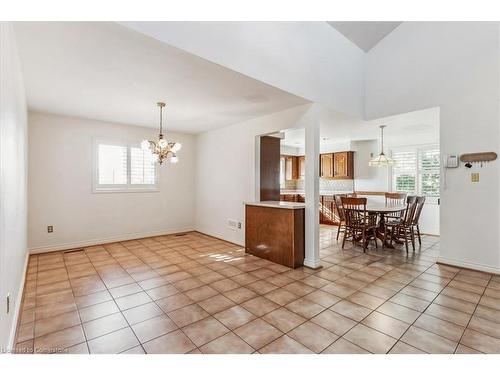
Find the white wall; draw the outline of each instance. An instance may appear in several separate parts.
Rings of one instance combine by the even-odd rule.
[[[198,135],[196,140],[197,160],[196,191],[196,228],[201,232],[239,244],[244,245],[244,201],[254,201],[256,193],[255,189],[255,136],[289,128],[300,126],[301,121],[305,118],[311,106],[306,105],[296,107],[270,115],[247,121],[231,126],[202,133]],[[228,220],[234,220],[242,223],[242,229],[231,229],[228,225]]]
[[[27,258],[27,136],[26,105],[23,81],[11,24],[0,22],[0,350],[12,348],[15,327],[22,294],[22,289]],[[10,313],[6,314],[6,296],[10,292]]]
[[[442,154],[487,151],[499,151],[499,27],[497,22],[404,22],[367,53],[366,70],[366,115],[370,119],[432,107],[440,106],[440,148]],[[499,160],[482,167],[476,166],[471,170],[462,167],[448,172],[448,187],[441,191],[440,229],[441,233],[440,260],[446,263],[500,273],[499,226]],[[470,183],[470,172],[480,172],[480,183]]]
[[[150,36],[256,79],[335,110],[363,117],[364,80],[364,52],[325,22],[121,22],[126,26]]]
[[[150,139],[157,136],[156,129],[100,122],[86,119],[67,117],[43,113],[29,112],[29,249],[34,250],[50,250],[75,247],[91,243],[99,243],[121,239],[142,237],[146,236],[194,229],[194,205],[195,149],[194,136],[167,132],[167,136],[183,144],[183,148],[179,153],[180,161],[176,164],[167,163],[159,166],[160,192],[124,193],[92,193],[93,139],[98,138],[123,139],[139,142],[146,138]],[[54,232],[49,234],[46,229],[48,225],[54,225]]]

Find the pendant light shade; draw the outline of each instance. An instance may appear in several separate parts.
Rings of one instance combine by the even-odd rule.
[[[378,167],[384,167],[393,166],[396,162],[391,158],[385,155],[384,150],[384,138],[383,131],[386,126],[385,125],[381,125],[380,127],[381,131],[381,150],[380,154],[376,157],[371,159],[369,162],[369,166]]]

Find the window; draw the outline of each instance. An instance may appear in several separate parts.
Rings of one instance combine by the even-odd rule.
[[[157,191],[157,168],[154,157],[149,150],[145,151],[138,146],[125,143],[106,141],[96,141],[95,154],[96,159],[94,175],[94,181],[93,192],[100,192],[144,191]]]
[[[392,168],[392,190],[400,192],[405,192],[411,194],[439,198],[440,158],[439,148],[436,144],[432,146],[415,146],[392,150],[392,157],[396,163]]]

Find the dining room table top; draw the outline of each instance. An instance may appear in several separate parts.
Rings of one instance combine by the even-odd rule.
[[[406,210],[406,205],[394,205],[374,204],[368,204],[366,207],[366,211],[371,212],[387,213],[394,212],[398,212]]]

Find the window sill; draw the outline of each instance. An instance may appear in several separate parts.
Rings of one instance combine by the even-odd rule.
[[[94,188],[92,192],[94,194],[99,194],[118,193],[156,193],[160,191],[160,189],[158,188]]]

